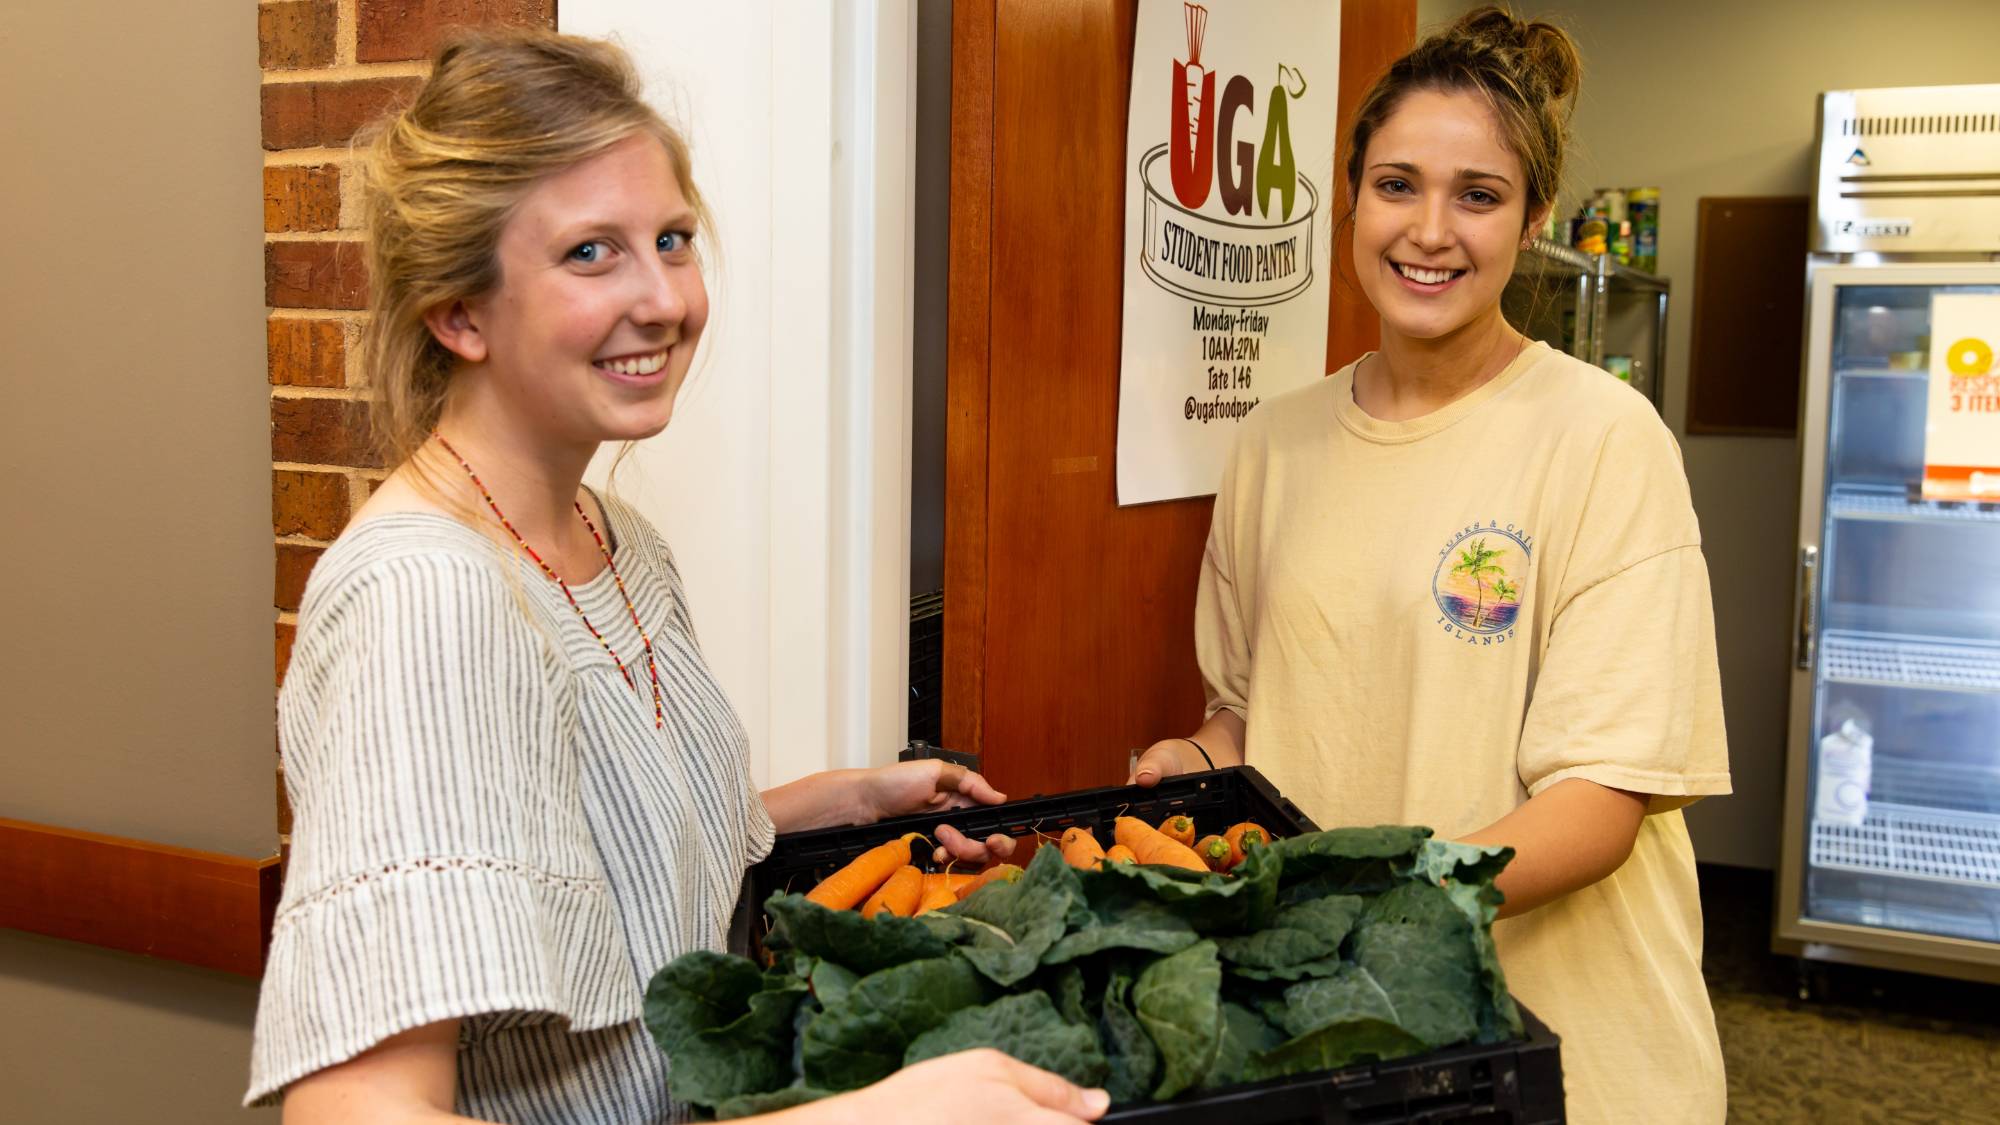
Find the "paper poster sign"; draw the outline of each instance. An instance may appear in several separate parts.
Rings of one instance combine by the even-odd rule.
[[[1140,0],[1128,121],[1125,254],[1117,478],[1120,505],[1213,494],[1240,420],[1262,401],[1324,375],[1328,318],[1339,22],[1339,4],[1323,0],[1217,0],[1205,6],[1176,0]]]
[[[2000,360],[2000,294],[1938,294],[1932,298],[1930,371],[1922,495],[1928,499],[1975,500],[2000,503]]]

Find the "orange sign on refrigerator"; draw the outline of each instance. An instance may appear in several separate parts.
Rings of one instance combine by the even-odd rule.
[[[1996,363],[1996,348],[2000,348],[2000,294],[1939,294],[1932,299],[1932,341],[1922,494],[1927,499],[2000,503],[2000,364]]]

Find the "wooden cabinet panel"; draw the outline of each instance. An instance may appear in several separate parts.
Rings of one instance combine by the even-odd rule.
[[[1805,195],[1780,197],[1704,197],[1698,201],[1698,226],[1686,428],[1689,434],[1790,437],[1796,434],[1804,341],[1805,265],[1811,220],[1810,201]]]

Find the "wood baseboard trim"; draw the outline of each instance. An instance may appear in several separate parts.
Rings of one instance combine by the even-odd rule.
[[[249,858],[180,848],[151,842],[0,818],[0,926],[254,977],[261,974],[280,888],[279,857]]]

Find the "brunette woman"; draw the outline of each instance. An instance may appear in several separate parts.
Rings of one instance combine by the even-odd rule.
[[[1604,372],[1530,340],[1503,319],[1499,300],[1521,250],[1555,204],[1580,66],[1574,43],[1560,29],[1487,8],[1470,13],[1393,64],[1359,107],[1347,150],[1355,274],[1381,320],[1381,350],[1250,415],[1219,491],[1199,585],[1196,644],[1208,691],[1208,719],[1196,733],[1150,747],[1135,771],[1141,784],[1192,768],[1250,761],[1322,824],[1425,823],[1445,837],[1514,847],[1496,939],[1511,991],[1560,1034],[1570,1119],[1577,1122],[1721,1122],[1725,1106],[1722,1061],[1700,963],[1702,925],[1684,805],[1730,791],[1709,587],[1689,490],[1674,440],[1646,400]]]

